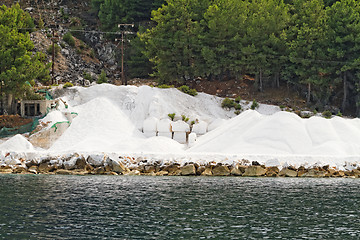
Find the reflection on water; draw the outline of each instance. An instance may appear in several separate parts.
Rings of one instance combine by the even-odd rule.
[[[356,179],[314,179],[270,178],[173,177],[117,176],[70,176],[0,175],[0,239],[211,239],[299,239],[303,238],[322,239],[357,239],[360,235],[360,181]]]

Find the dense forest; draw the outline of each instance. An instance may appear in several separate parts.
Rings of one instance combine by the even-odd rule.
[[[104,29],[114,29],[119,22],[135,22],[138,27],[140,41],[135,41],[134,47],[138,52],[132,56],[152,63],[155,76],[165,83],[176,80],[185,82],[198,77],[210,80],[219,80],[239,78],[245,74],[255,77],[258,90],[262,91],[285,84],[302,92],[307,98],[308,102],[322,106],[330,104],[338,105],[342,110],[351,109],[360,115],[360,2],[355,0],[210,0],[181,0],[153,1],[139,0],[135,1],[125,0],[92,0],[93,6],[97,13]],[[140,53],[144,53],[146,57],[139,58]]]
[[[119,32],[118,23],[134,23],[134,27],[122,30],[138,33],[125,36],[130,43],[126,42],[127,71],[131,77],[145,77],[151,75],[156,77],[163,83],[179,82],[184,85],[189,81],[197,78],[220,81],[232,79],[241,79],[245,74],[255,79],[255,87],[261,92],[281,86],[287,86],[299,92],[306,97],[309,104],[322,111],[325,106],[334,105],[346,113],[353,113],[360,117],[360,2],[355,0],[167,0],[90,0],[93,12],[98,16],[101,29],[107,32]],[[27,33],[36,27],[30,17],[17,6],[11,9],[4,6],[0,9],[0,59],[1,91],[11,96],[26,93],[24,82],[35,79],[47,81],[49,65],[46,65],[42,53],[32,53],[33,46]],[[14,88],[23,90],[14,92]]]

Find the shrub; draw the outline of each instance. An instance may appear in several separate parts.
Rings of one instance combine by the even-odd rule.
[[[79,49],[80,48],[82,50],[86,49],[86,44],[82,41],[80,41]]]
[[[241,110],[242,108],[240,104],[235,104],[234,108],[236,109],[234,110]]]
[[[161,84],[161,85],[156,86],[159,88],[165,89],[170,88],[174,88],[174,85]]]
[[[327,111],[322,112],[322,116],[328,119],[330,119],[332,115],[332,114],[329,110],[325,110]]]
[[[239,115],[241,112],[238,110],[237,109],[234,113],[237,115]]]
[[[254,99],[250,108],[253,110],[257,109],[259,106],[259,105],[256,101],[255,99]]]
[[[238,103],[240,103],[241,99],[241,97],[239,96],[235,98],[235,102]]]
[[[73,25],[77,26],[81,26],[81,19],[77,17],[72,17],[70,20],[70,24]]]
[[[198,94],[196,90],[195,89],[191,89],[187,86],[185,85],[183,85],[181,86],[177,89],[183,92],[192,96],[196,96]]]
[[[307,113],[304,114],[303,113],[301,117],[304,118],[310,118],[311,116],[311,114]]]
[[[69,15],[67,14],[65,14],[64,8],[60,8],[60,13],[62,18],[63,16],[63,19],[68,20],[69,19]]]
[[[76,46],[75,45],[75,41],[71,33],[69,32],[67,32],[63,37],[63,39],[66,43],[72,47]]]
[[[194,96],[198,95],[198,93],[195,89],[190,89],[188,93],[186,93],[192,96]]]
[[[173,121],[175,117],[176,114],[174,113],[169,114],[171,113],[168,114],[168,115],[171,120]]]
[[[106,73],[103,69],[101,72],[101,73],[98,78],[97,83],[98,84],[107,83],[108,81],[108,77],[107,79]]]
[[[92,58],[95,58],[95,53],[94,49],[91,49],[89,56]]]
[[[280,107],[280,108],[282,112],[285,108],[285,106],[283,105],[278,106]]]
[[[41,17],[41,15],[38,22],[38,27],[39,29],[43,29],[44,27],[44,22]]]
[[[182,120],[185,122],[188,122],[189,120],[189,118],[184,115],[180,115],[182,116]]]
[[[73,83],[69,82],[66,82],[63,86],[63,88],[73,87],[74,86]]]
[[[83,78],[88,80],[91,81],[92,81],[92,77],[90,73],[86,72],[84,72],[83,77]]]
[[[60,46],[56,44],[54,44],[55,50],[55,56],[57,56],[59,54],[60,50]],[[53,51],[53,45],[51,44],[47,49],[47,53],[50,55],[52,55]]]
[[[228,98],[225,98],[222,102],[221,106],[223,107],[221,108],[226,108],[230,109],[235,106],[235,102],[232,100]]]
[[[341,112],[339,111],[338,110],[337,116],[342,117],[343,116]]]
[[[25,87],[25,91],[24,100],[43,100],[45,99],[42,95],[35,93],[33,88],[27,85]]]

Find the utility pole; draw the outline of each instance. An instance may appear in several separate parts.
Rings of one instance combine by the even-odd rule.
[[[121,74],[122,84],[126,86],[127,85],[127,81],[125,73],[124,64],[124,50],[125,34],[135,34],[135,32],[125,31],[126,30],[121,30],[122,27],[134,27],[134,24],[118,24],[118,26],[121,32]],[[116,40],[118,40],[117,38]]]
[[[55,36],[55,30],[52,31],[53,35],[50,39],[52,40],[52,77],[51,84],[54,84],[55,82],[55,69],[54,71],[55,63],[55,40],[56,40],[59,38]]]

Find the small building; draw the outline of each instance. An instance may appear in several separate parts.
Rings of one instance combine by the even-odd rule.
[[[49,100],[45,99],[47,100],[22,100],[20,103],[20,113],[21,117],[28,117],[43,116],[47,113],[50,108],[51,110],[51,105],[56,101],[52,100]]]

